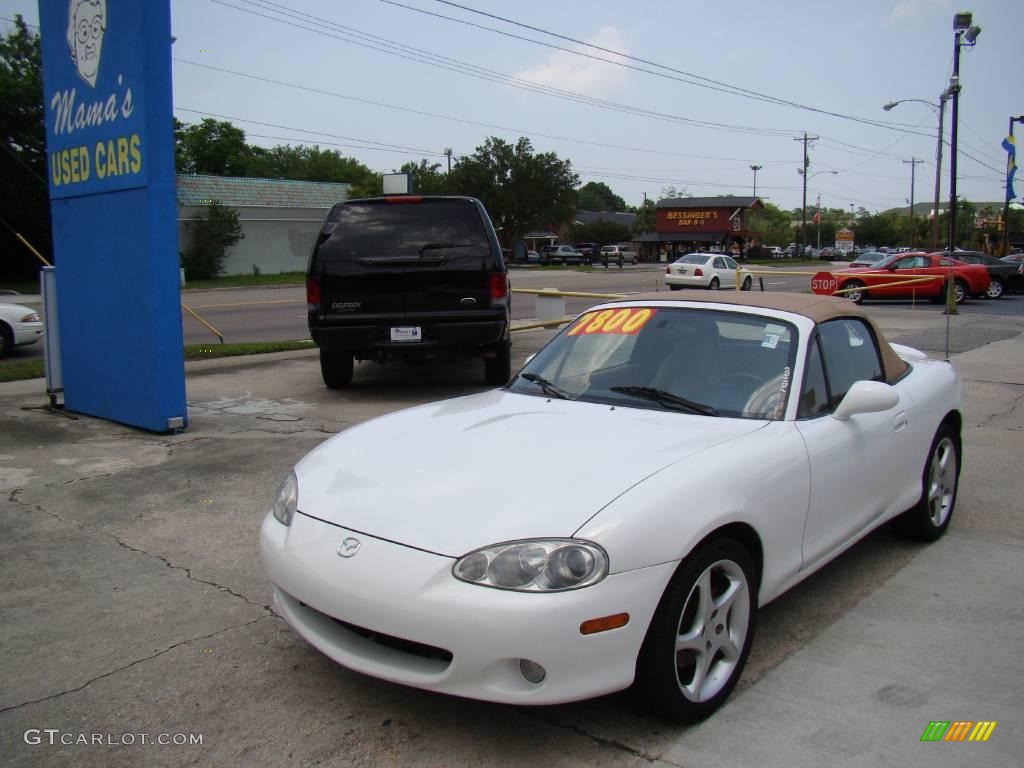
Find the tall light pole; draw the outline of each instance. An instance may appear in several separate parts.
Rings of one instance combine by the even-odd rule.
[[[764,167],[761,165],[751,165],[749,166],[753,173],[753,197],[756,198],[756,181],[758,171]],[[1012,127],[1011,132],[1012,134]]]
[[[1006,188],[1003,215],[1002,219],[1003,225],[1003,233],[1001,250],[1000,255],[1004,257],[1009,254],[1009,242],[1008,238],[1009,222],[1009,204],[1011,200],[1010,170],[1008,167],[1007,172]],[[1017,122],[1024,124],[1024,115],[1017,117],[1010,117],[1008,135],[1011,144],[1013,143],[1014,131],[1014,123]]]
[[[889,111],[899,104],[911,101],[925,104],[938,112],[938,134],[936,148],[936,167],[933,204],[929,247],[931,251],[936,251],[938,247],[938,221],[940,198],[943,148],[943,132],[945,105],[950,95],[949,88],[940,94],[939,101],[937,105],[922,99],[906,99],[890,102],[882,106],[884,110]]]
[[[949,224],[948,248],[951,254],[956,246],[957,222],[957,195],[956,191],[957,171],[957,144],[959,95],[961,88],[959,76],[960,52],[963,45],[974,46],[981,31],[980,27],[972,25],[972,14],[968,12],[954,14],[954,58],[953,69],[948,90],[952,101],[951,117],[950,162],[950,202],[948,212]],[[947,281],[947,296],[946,315],[957,314],[953,293],[952,266]]]
[[[916,165],[925,162],[912,157],[910,161],[904,160],[902,163],[911,165],[912,170],[911,179],[910,210],[909,208],[910,224],[910,247],[913,251],[915,245],[914,208],[915,186],[915,175]]]

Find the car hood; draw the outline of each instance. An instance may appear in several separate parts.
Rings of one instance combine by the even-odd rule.
[[[672,412],[542,398],[496,390],[405,410],[358,425],[330,439],[296,464],[299,512],[362,533],[439,554],[456,557],[483,546],[515,539],[570,536],[587,520],[634,485],[673,462],[764,427],[766,421],[708,417]]]

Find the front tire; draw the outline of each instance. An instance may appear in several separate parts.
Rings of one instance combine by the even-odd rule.
[[[327,351],[320,349],[320,364],[323,381],[329,389],[339,389],[346,388],[351,384],[354,370],[354,358],[352,353],[348,352]]]
[[[752,288],[752,277],[748,275],[745,278],[742,283],[741,288],[742,291],[750,291]]]
[[[916,505],[896,519],[897,529],[906,536],[925,541],[934,541],[941,537],[950,524],[955,505],[960,467],[959,457],[960,441],[959,437],[949,424],[942,424],[938,430],[932,442],[922,476],[922,495]]]
[[[724,702],[740,677],[750,649],[756,622],[757,577],[751,556],[743,546],[731,539],[717,539],[702,545],[682,562],[665,591],[653,617],[638,658],[634,691],[641,703],[660,714],[681,722],[694,722],[708,717]]]
[[[0,321],[0,359],[10,352],[14,345],[14,340],[13,333],[9,327],[4,323]]]
[[[485,382],[490,385],[497,386],[501,386],[507,383],[511,377],[511,342],[504,342],[498,348],[496,356],[492,358],[485,358],[484,362],[485,368]]]

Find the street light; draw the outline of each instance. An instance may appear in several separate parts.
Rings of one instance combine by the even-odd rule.
[[[750,169],[752,170],[754,175],[753,188],[753,197],[756,198],[756,179],[758,170],[762,169],[764,167],[761,165],[749,165]]]
[[[935,252],[938,248],[938,219],[940,200],[940,194],[943,148],[943,129],[945,104],[950,96],[950,90],[946,89],[939,95],[939,101],[937,105],[923,99],[904,99],[890,102],[882,106],[885,111],[890,111],[896,106],[905,102],[915,102],[925,104],[937,112],[938,116],[938,133],[936,149],[936,166],[932,220],[930,230],[930,250]]]

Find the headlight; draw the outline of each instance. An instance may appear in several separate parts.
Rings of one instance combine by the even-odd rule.
[[[508,542],[479,549],[460,558],[453,567],[452,572],[457,579],[484,586],[518,591],[535,592],[563,591],[592,585],[602,580],[608,573],[608,556],[601,547],[590,542],[572,539],[544,539],[546,540]]]
[[[272,510],[275,518],[285,526],[290,526],[297,508],[297,480],[293,469],[280,485]]]
[[[35,323],[40,322],[39,314],[32,312],[20,318],[20,322],[25,323]]]

